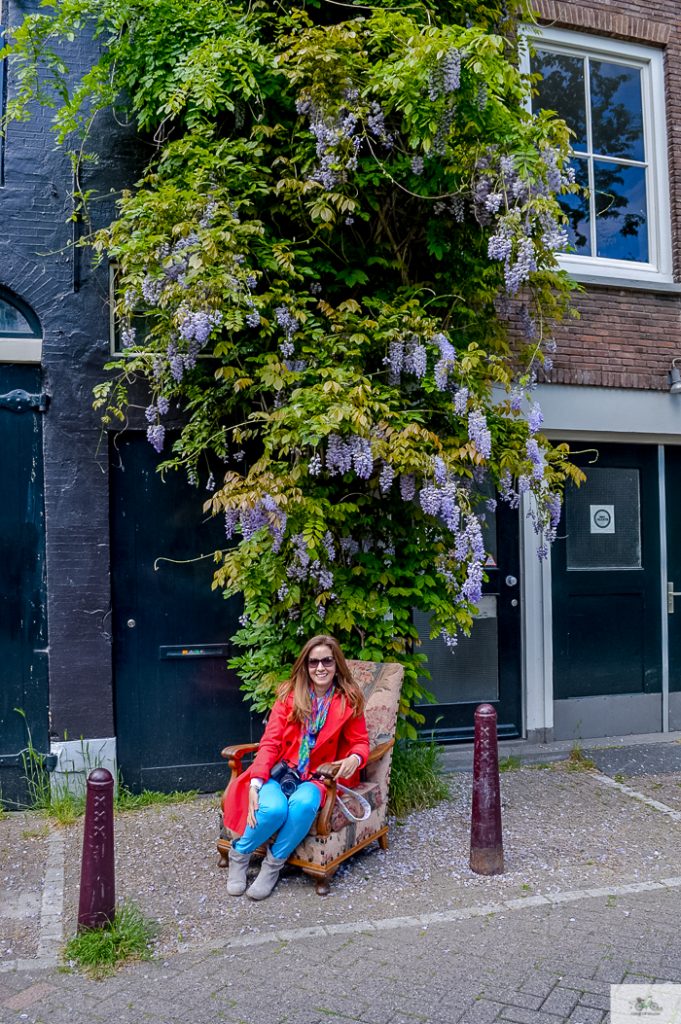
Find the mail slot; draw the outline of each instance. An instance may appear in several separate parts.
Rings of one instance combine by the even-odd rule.
[[[159,646],[159,656],[160,660],[171,660],[205,658],[225,658],[229,656],[230,652],[230,644],[188,644],[184,645]]]

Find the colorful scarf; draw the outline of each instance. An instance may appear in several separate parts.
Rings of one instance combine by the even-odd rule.
[[[303,724],[298,759],[298,771],[302,778],[306,778],[309,768],[310,752],[316,741],[317,735],[325,723],[334,691],[333,683],[322,697],[318,697],[310,686],[311,712]]]

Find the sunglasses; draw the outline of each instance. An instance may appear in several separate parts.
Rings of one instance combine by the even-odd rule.
[[[308,658],[308,667],[313,670],[320,666],[320,665],[326,668],[331,668],[335,663],[335,659],[331,656],[320,658]]]

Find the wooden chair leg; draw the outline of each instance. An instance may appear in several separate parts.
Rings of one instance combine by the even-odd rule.
[[[325,896],[329,894],[330,888],[330,880],[331,876],[325,876],[322,878],[318,878],[316,881],[316,891],[317,895],[321,896]]]
[[[378,838],[379,847],[383,850],[388,850],[389,846],[388,834],[386,833]]]

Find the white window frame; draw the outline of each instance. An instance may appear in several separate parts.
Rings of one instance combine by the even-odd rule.
[[[639,68],[641,72],[644,143],[648,173],[647,177],[649,261],[645,263],[573,254],[559,254],[559,265],[578,281],[636,287],[673,285],[672,248],[663,52],[653,47],[593,35],[588,33],[540,26],[524,26],[523,33],[531,49],[538,44],[559,53],[608,59]],[[523,47],[522,70],[529,75],[531,68],[530,53],[527,47]]]

